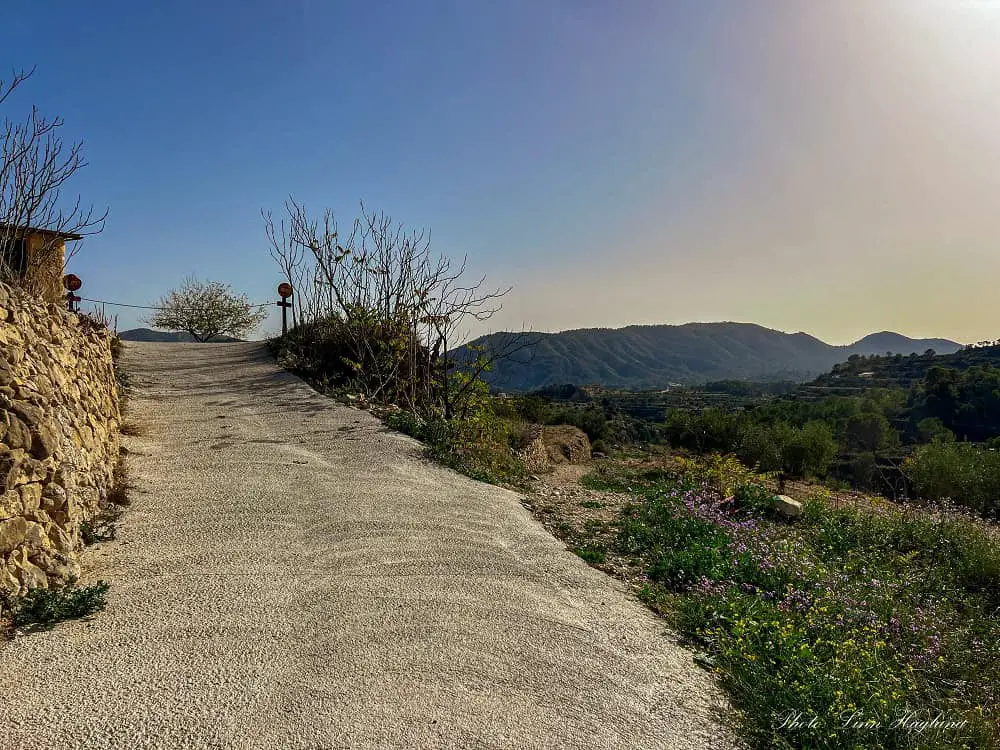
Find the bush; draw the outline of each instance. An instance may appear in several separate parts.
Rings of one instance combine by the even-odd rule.
[[[761,482],[774,476],[766,473],[759,473],[748,468],[735,457],[714,454],[696,459],[677,458],[678,470],[669,476],[681,476],[684,483],[690,486],[698,486],[705,485],[725,496],[731,495],[742,485]]]
[[[941,419],[934,417],[930,417],[922,420],[917,424],[917,428],[920,438],[925,442],[952,442],[956,439],[954,433],[945,426]]]
[[[102,580],[91,586],[78,588],[72,583],[60,589],[33,589],[22,597],[13,599],[10,603],[12,625],[17,628],[34,627],[44,628],[61,621],[85,617],[103,609],[106,604],[106,594],[110,586]]]
[[[600,565],[606,562],[606,551],[600,547],[589,545],[584,546],[573,548],[572,551],[587,563],[593,565]]]
[[[755,482],[748,482],[737,487],[733,496],[736,507],[746,509],[752,512],[764,515],[769,514],[774,508],[774,494],[763,485]]]
[[[839,447],[834,438],[832,430],[827,424],[817,421],[812,421],[805,424],[801,429],[793,430],[783,448],[782,455],[783,470],[795,476],[811,476],[822,477],[826,475]]]
[[[728,545],[729,537],[715,525],[685,512],[679,494],[652,494],[640,505],[627,507],[623,514],[616,546],[625,555],[642,557],[648,561],[647,573],[652,580],[660,582],[674,589],[681,589],[704,577],[724,577],[729,565]]]
[[[545,417],[544,424],[557,425],[563,424],[574,426],[585,432],[592,443],[596,441],[606,439],[608,435],[608,421],[604,411],[599,405],[591,404],[582,408],[569,406],[552,409]]]
[[[441,417],[424,418],[405,410],[384,415],[383,421],[390,427],[418,439],[426,445],[432,458],[473,478],[491,483],[517,482],[525,473],[524,465],[516,451],[527,438],[528,430],[523,422],[499,418],[492,412],[490,400],[481,403],[465,417],[446,420]]]
[[[768,472],[781,470],[783,466],[783,460],[784,446],[779,433],[775,428],[760,424],[751,424],[743,431],[737,451],[738,456],[748,465],[755,467],[760,471]]]
[[[934,501],[949,500],[956,504],[971,508],[984,516],[995,518],[1000,514],[1000,452],[984,449],[972,444],[938,442],[918,447],[904,464],[904,470],[920,497]]]

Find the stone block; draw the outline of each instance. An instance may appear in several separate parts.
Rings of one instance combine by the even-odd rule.
[[[25,518],[19,516],[0,522],[0,554],[6,554],[12,552],[24,543],[29,524]]]
[[[40,509],[43,489],[41,483],[30,483],[18,487],[18,492],[20,496],[21,504],[24,511],[32,511]]]

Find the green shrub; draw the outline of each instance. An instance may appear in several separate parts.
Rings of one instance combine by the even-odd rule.
[[[106,603],[106,596],[110,584],[100,581],[93,585],[86,587],[76,587],[74,583],[58,589],[33,589],[22,597],[13,599],[10,603],[12,625],[17,628],[33,627],[48,627],[60,621],[85,617],[103,609]]]
[[[773,510],[774,502],[774,494],[763,485],[755,482],[748,482],[737,487],[733,495],[735,506],[760,514],[768,514]]]
[[[824,477],[839,449],[831,428],[823,422],[812,421],[805,424],[801,429],[793,430],[783,448],[782,454],[783,470],[795,476],[811,476]]]
[[[965,443],[937,442],[917,448],[905,463],[904,469],[920,497],[935,501],[949,500],[956,504],[971,508],[982,515],[996,518],[1000,513],[1000,452]]]
[[[768,472],[781,470],[784,463],[783,456],[784,452],[783,435],[773,427],[760,424],[749,424],[742,434],[736,451],[740,458],[749,466],[756,467],[759,471]]]
[[[600,565],[606,562],[606,553],[603,548],[591,545],[587,545],[579,547],[573,548],[572,551],[587,563],[593,565]]]
[[[517,455],[518,446],[526,439],[526,425],[519,420],[514,421],[498,418],[492,411],[490,401],[483,401],[475,411],[467,410],[467,416],[448,420],[441,417],[426,419],[405,410],[384,415],[383,421],[390,427],[418,439],[425,444],[432,458],[473,478],[494,484],[519,481],[525,473],[523,461]]]
[[[114,541],[117,533],[117,522],[124,512],[120,503],[116,504],[108,502],[97,515],[80,524],[80,534],[83,544],[88,546],[102,542]]]

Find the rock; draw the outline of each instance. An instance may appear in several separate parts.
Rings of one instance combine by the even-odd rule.
[[[63,528],[53,525],[49,532],[49,542],[57,551],[64,553],[70,553],[75,550],[76,544],[72,536]]]
[[[67,497],[65,489],[54,483],[50,483],[43,489],[40,507],[45,510],[50,511],[59,510],[65,505]]]
[[[50,545],[49,538],[45,531],[44,527],[38,523],[28,523],[24,536],[23,543],[31,549],[47,549]]]
[[[8,414],[7,418],[6,435],[3,442],[11,449],[17,449],[30,450],[32,446],[32,437],[30,429],[22,420],[12,414]]]
[[[803,511],[803,505],[798,501],[785,495],[776,495],[773,500],[773,507],[778,513],[787,518],[794,518],[800,516]]]
[[[12,552],[24,542],[29,526],[28,521],[24,518],[19,516],[0,523],[0,554],[6,554]]]
[[[31,563],[44,573],[50,584],[58,582],[65,583],[72,579],[80,578],[80,566],[68,555],[43,551],[31,556]]]
[[[42,422],[44,418],[44,414],[40,408],[23,400],[15,400],[11,406],[11,411],[22,420],[28,424],[38,424]]]
[[[0,593],[24,594],[24,589],[42,587],[80,574],[75,556],[79,548],[78,529],[83,520],[99,510],[101,502],[113,483],[114,468],[119,458],[119,401],[109,333],[54,305],[50,305],[0,284]]]
[[[48,588],[48,580],[46,574],[39,568],[29,561],[24,561],[18,568],[18,575],[22,587],[25,589]]]
[[[585,463],[591,459],[591,447],[587,435],[580,429],[570,425],[541,426],[537,425],[532,428],[532,436],[523,452],[524,461],[529,470],[536,473],[549,470],[555,465],[566,463],[575,464]]]
[[[15,490],[0,491],[0,518],[6,519],[20,514],[23,510],[19,493]]]
[[[22,507],[24,511],[33,511],[40,509],[43,489],[41,483],[30,483],[18,487]]]
[[[6,591],[16,596],[20,593],[21,588],[20,583],[14,574],[13,569],[4,568],[0,570],[0,591]]]
[[[35,425],[31,450],[32,455],[36,458],[41,459],[45,459],[55,454],[61,442],[59,432],[51,423],[42,422]]]

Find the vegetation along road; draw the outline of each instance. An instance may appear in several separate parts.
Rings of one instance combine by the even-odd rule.
[[[386,430],[373,416],[326,399],[275,365],[261,344],[131,344],[125,353],[136,387],[130,409],[147,434],[129,440],[133,500],[114,540],[91,553],[88,578],[111,582],[108,608],[96,617],[15,639],[0,650],[0,747],[6,748],[149,748],[560,747],[725,748],[732,740],[714,716],[724,702],[708,676],[663,630],[663,624],[614,581],[577,558],[533,520],[512,492],[482,484],[425,461],[412,439]]]

